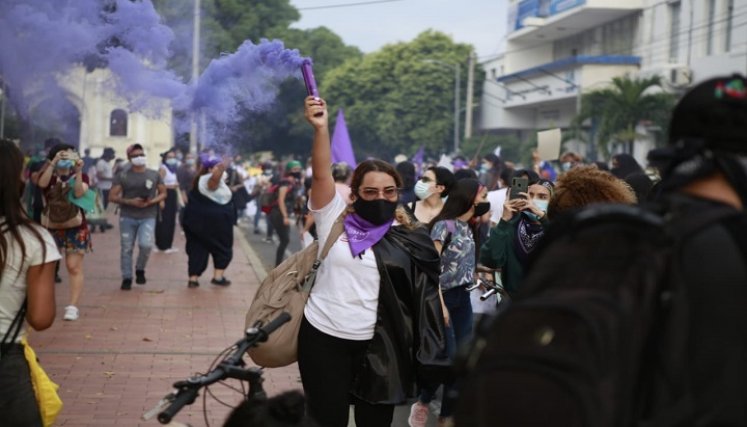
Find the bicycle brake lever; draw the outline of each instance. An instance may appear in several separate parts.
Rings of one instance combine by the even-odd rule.
[[[154,417],[174,401],[176,394],[176,390],[168,394],[158,402],[154,408],[144,413],[141,418],[144,421],[148,421]]]

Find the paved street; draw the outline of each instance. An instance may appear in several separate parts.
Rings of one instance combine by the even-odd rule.
[[[186,285],[186,255],[184,251],[184,238],[177,229],[174,245],[180,252],[170,254],[153,252],[146,273],[149,282],[145,286],[134,285],[130,292],[120,291],[119,256],[119,235],[116,218],[112,217],[115,228],[106,232],[93,234],[94,252],[85,258],[86,286],[79,306],[81,315],[79,321],[67,322],[61,319],[68,297],[67,275],[63,267],[61,271],[63,282],[57,285],[57,320],[47,331],[30,333],[30,342],[47,372],[60,387],[60,395],[65,405],[56,426],[157,426],[157,420],[141,421],[140,417],[171,389],[171,383],[207,369],[221,351],[242,337],[245,312],[264,272],[273,266],[276,244],[261,241],[264,234],[254,236],[251,225],[237,228],[233,261],[225,273],[234,283],[226,289],[210,285],[211,268],[201,280],[200,288],[188,289]],[[301,388],[296,364],[289,367],[265,370],[265,387],[269,394]],[[175,420],[195,426],[203,426],[202,394],[193,405],[184,409]],[[207,397],[207,415],[211,426],[220,426],[230,409]],[[237,392],[221,386],[211,388],[215,395],[230,404],[234,404],[242,398]],[[408,407],[400,407],[396,412],[394,426],[405,427]],[[294,250],[300,247],[297,236],[293,236],[291,246]]]
[[[131,292],[120,291],[119,258],[119,234],[116,227],[103,234],[97,232],[93,236],[94,252],[85,259],[86,287],[80,303],[81,318],[74,322],[65,322],[60,318],[68,297],[67,277],[63,267],[61,274],[64,282],[57,286],[57,320],[49,330],[31,333],[30,340],[47,372],[60,386],[60,393],[65,405],[56,425],[62,426],[159,425],[155,420],[141,422],[139,417],[169,391],[172,383],[197,372],[205,372],[220,351],[242,337],[245,312],[259,282],[240,239],[236,238],[234,258],[225,275],[234,281],[230,287],[220,288],[209,284],[211,269],[201,280],[201,287],[189,290],[186,285],[186,255],[184,251],[184,239],[177,230],[174,246],[181,251],[171,254],[153,253],[147,270],[148,283],[144,286],[134,285]],[[300,387],[297,366],[268,370],[265,375],[265,388],[271,394]],[[177,419],[195,426],[204,426],[201,396],[196,403],[182,411]],[[220,426],[229,409],[208,398],[208,416],[211,425]],[[231,403],[238,402],[240,395],[224,387],[214,387],[215,393]]]

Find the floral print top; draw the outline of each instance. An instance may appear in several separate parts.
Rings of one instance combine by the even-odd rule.
[[[474,282],[475,260],[475,243],[473,235],[468,223],[458,220],[442,220],[435,223],[431,231],[431,239],[439,242],[443,245],[448,243],[446,247],[442,249],[441,260],[440,286],[443,291],[456,288],[460,286],[469,285]]]

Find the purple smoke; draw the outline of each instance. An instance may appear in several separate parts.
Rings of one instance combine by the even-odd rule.
[[[282,42],[262,40],[258,45],[247,41],[235,53],[212,60],[196,83],[186,84],[165,67],[170,55],[169,47],[174,41],[174,33],[165,26],[150,1],[110,0],[1,0],[0,5],[0,74],[8,89],[8,98],[15,111],[23,117],[29,117],[31,112],[49,106],[64,104],[69,96],[58,83],[58,77],[84,65],[90,68],[107,65],[115,77],[108,84],[119,96],[126,100],[131,111],[151,113],[163,102],[153,102],[153,97],[169,100],[174,109],[188,113],[204,113],[209,129],[218,131],[207,133],[213,138],[219,138],[221,131],[229,128],[238,121],[241,109],[260,110],[268,108],[276,99],[279,83],[290,77],[300,77],[299,67],[303,59],[296,50],[285,49]],[[177,123],[177,129],[186,130],[186,123]]]

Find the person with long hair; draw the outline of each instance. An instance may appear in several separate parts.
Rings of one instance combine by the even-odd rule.
[[[414,191],[418,200],[406,205],[406,208],[411,211],[416,220],[423,224],[429,224],[441,211],[449,194],[450,189],[456,181],[454,174],[444,167],[434,166],[427,169],[414,185]]]
[[[160,212],[155,228],[155,245],[158,250],[168,253],[178,252],[177,248],[173,248],[173,241],[176,223],[176,217],[178,209],[178,197],[179,185],[176,172],[179,166],[179,161],[176,157],[176,149],[171,149],[161,154],[162,163],[159,169],[159,173],[166,190],[166,199],[159,204]]]
[[[47,156],[48,162],[38,180],[38,185],[43,190],[46,204],[41,224],[49,229],[65,258],[65,265],[68,272],[70,284],[70,303],[65,307],[64,320],[74,321],[79,318],[78,302],[84,288],[84,272],[83,267],[84,255],[92,250],[91,237],[85,214],[81,208],[69,201],[69,192],[73,193],[74,198],[82,198],[88,189],[89,179],[87,175],[83,173],[83,160],[79,158],[73,146],[65,144],[58,144],[51,148]],[[70,211],[72,218],[65,222],[45,221],[45,217],[50,220],[61,207]]]
[[[476,282],[477,251],[479,247],[477,230],[479,223],[477,219],[490,210],[490,203],[486,201],[487,189],[475,179],[466,178],[455,182],[450,190],[449,197],[441,210],[428,225],[431,237],[437,250],[441,253],[440,287],[444,303],[449,315],[452,337],[450,351],[453,357],[457,347],[469,340],[472,332],[473,317],[470,293],[467,288]],[[411,427],[424,427],[428,418],[429,404],[433,398],[438,384],[425,384],[418,401],[412,405],[408,421]],[[447,382],[444,386],[443,399],[438,422],[439,426],[453,425],[452,412],[453,401],[449,397],[453,384]]]
[[[52,325],[55,317],[55,291],[54,286],[55,264],[61,258],[54,239],[48,231],[35,223],[28,217],[21,203],[21,196],[24,190],[23,174],[23,155],[13,142],[6,139],[0,139],[0,339],[0,413],[2,417],[2,425],[12,427],[42,426],[41,419],[22,345],[20,341],[25,322],[38,331],[46,329]],[[25,316],[19,316],[25,307]]]
[[[199,288],[198,279],[207,268],[210,256],[212,256],[214,269],[212,284],[219,286],[227,286],[232,283],[224,275],[225,270],[231,262],[233,253],[233,228],[236,218],[236,212],[233,203],[233,194],[225,181],[227,165],[221,158],[203,153],[200,157],[200,166],[193,183],[185,209],[182,223],[186,239],[186,252],[188,256],[188,288]]]
[[[399,204],[399,190],[403,181],[393,166],[380,160],[370,159],[360,163],[354,171],[351,181],[351,206],[336,192],[331,169],[331,153],[326,102],[309,96],[305,101],[305,117],[314,129],[312,153],[312,180],[309,207],[316,221],[320,248],[324,246],[335,224],[344,228],[317,272],[316,280],[305,308],[298,339],[298,363],[310,416],[324,427],[344,427],[348,426],[349,406],[353,402],[355,420],[357,427],[382,427],[391,425],[395,406],[416,395],[418,382],[441,369],[448,369],[449,361],[446,351],[446,334],[438,290],[439,257],[425,229],[412,223],[408,214]]]

